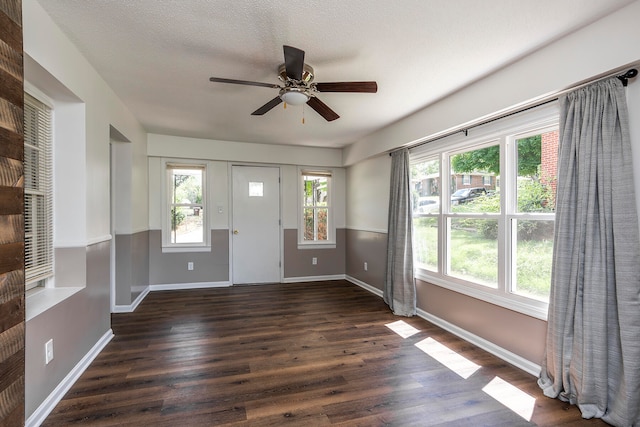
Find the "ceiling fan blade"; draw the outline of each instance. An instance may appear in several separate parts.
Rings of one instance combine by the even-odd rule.
[[[320,92],[344,92],[367,93],[377,93],[377,83],[374,81],[362,81],[360,82],[343,82],[321,83],[316,83],[315,85],[316,89]]]
[[[280,86],[275,84],[258,82],[249,81],[232,79],[212,77],[210,77],[209,81],[214,82],[227,83],[243,85],[258,86],[262,87],[275,88],[280,88]]]
[[[303,72],[305,52],[297,48],[291,46],[283,45],[285,61],[285,66],[287,77],[294,80],[302,80],[302,76]]]
[[[277,96],[252,113],[250,114],[253,115],[263,115],[267,112],[269,111],[282,102],[282,99],[278,96]]]
[[[307,105],[308,105],[323,117],[326,121],[332,121],[337,119],[341,117],[330,108],[316,97],[312,97],[307,101]]]

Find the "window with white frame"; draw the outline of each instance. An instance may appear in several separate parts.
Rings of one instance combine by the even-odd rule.
[[[301,244],[330,244],[335,243],[333,234],[332,225],[331,186],[332,172],[327,170],[301,170],[301,177],[302,199],[299,233]]]
[[[557,114],[548,115],[530,124],[521,118],[509,127],[509,122],[487,129],[476,138],[460,137],[449,138],[446,143],[430,144],[413,150],[411,164],[413,187],[414,253],[418,277],[426,281],[541,318],[545,318],[550,288],[554,225],[558,138]],[[457,188],[457,176],[486,176],[481,187]],[[427,210],[420,209],[420,201],[432,199],[439,208]]]
[[[165,181],[167,202],[165,206],[163,230],[163,246],[176,248],[205,246],[208,244],[207,233],[206,184],[206,164],[196,163],[179,163],[165,162],[166,168],[166,177]]]
[[[44,285],[46,280],[53,276],[53,249],[52,168],[52,108],[25,92],[24,105],[24,191],[25,265],[25,282],[27,290]]]

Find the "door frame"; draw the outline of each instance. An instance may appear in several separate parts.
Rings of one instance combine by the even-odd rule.
[[[276,168],[278,170],[279,182],[279,198],[278,202],[279,210],[279,265],[279,282],[283,284],[284,264],[284,244],[283,221],[283,205],[282,182],[282,166],[278,164],[237,162],[229,162],[227,175],[228,177],[228,204],[229,208],[228,227],[229,251],[229,284],[234,287],[233,267],[235,261],[233,255],[233,217],[234,213],[233,198],[233,166]]]

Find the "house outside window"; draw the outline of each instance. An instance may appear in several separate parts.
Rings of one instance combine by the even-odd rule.
[[[519,118],[512,126],[504,125],[496,132],[489,129],[472,140],[464,137],[438,144],[430,144],[413,150],[411,164],[412,181],[419,182],[431,181],[440,191],[433,196],[438,204],[438,209],[425,210],[415,209],[419,200],[424,200],[425,196],[414,194],[414,253],[418,278],[481,299],[540,318],[545,318],[550,289],[553,242],[558,137],[557,114],[547,115],[546,119],[531,123]],[[482,176],[484,186],[455,189],[456,176]]]
[[[25,281],[27,291],[37,286],[44,286],[46,281],[53,277],[53,236],[52,145],[52,108],[29,94],[25,93],[24,106],[24,217],[25,239]]]

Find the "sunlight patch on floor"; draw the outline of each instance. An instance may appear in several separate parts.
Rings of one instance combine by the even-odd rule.
[[[420,332],[420,331],[412,326],[401,320],[395,322],[384,325],[403,338],[407,338]]]
[[[429,337],[415,344],[420,349],[427,354],[441,363],[464,379],[468,378],[476,372],[481,366],[478,365],[433,339]]]
[[[530,421],[535,407],[535,398],[529,395],[513,385],[498,377],[495,377],[492,381],[487,384],[482,390],[489,395],[507,407],[527,421]]]

